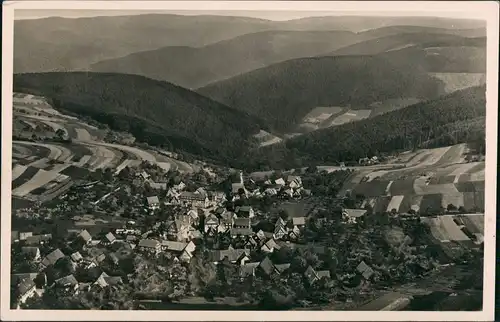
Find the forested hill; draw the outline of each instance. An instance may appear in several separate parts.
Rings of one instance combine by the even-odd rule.
[[[293,168],[313,164],[333,164],[344,161],[358,162],[359,158],[421,147],[437,147],[485,139],[485,115],[486,111],[485,86],[481,86],[458,91],[451,94],[372,118],[310,133],[287,141],[283,144],[279,144],[253,151],[247,158],[248,162],[244,165],[248,170],[263,169]]]
[[[61,108],[77,114],[89,116],[102,123],[108,124],[113,129],[130,132],[140,140],[153,144],[185,151],[222,161],[232,160],[240,155],[248,146],[248,138],[260,130],[259,121],[243,112],[238,111],[188,90],[166,82],[152,80],[141,76],[114,74],[72,72],[70,73],[53,73],[19,74],[14,75],[14,91],[24,92],[41,95],[53,99],[56,108]]]
[[[435,98],[444,93],[444,83],[428,75],[426,71],[409,61],[403,63],[398,59],[396,65],[382,55],[379,56],[352,56],[322,57],[295,59],[263,68],[203,87],[198,92],[230,106],[257,116],[269,122],[276,132],[287,132],[314,108],[320,106],[351,106],[351,108],[363,108],[377,101],[399,98],[419,98],[424,99]]]

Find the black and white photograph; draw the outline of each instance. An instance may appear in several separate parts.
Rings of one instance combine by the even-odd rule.
[[[426,312],[442,320],[493,320],[495,252],[498,59],[498,2],[423,2],[409,6],[402,2],[239,2],[108,2],[48,2],[4,2],[2,121],[2,320],[99,320],[108,319],[189,320],[232,319],[244,321],[300,317],[320,319],[378,319],[384,311],[400,312],[389,319],[421,319]]]

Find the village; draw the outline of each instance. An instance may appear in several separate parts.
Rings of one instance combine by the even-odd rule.
[[[225,169],[203,169],[195,173],[168,172],[157,165],[144,161],[136,168],[127,167],[116,172],[105,169],[90,173],[58,198],[50,202],[16,210],[12,219],[22,221],[27,229],[12,231],[12,306],[19,308],[97,308],[110,306],[116,309],[147,308],[152,303],[216,303],[219,298],[225,304],[233,299],[237,306],[266,304],[265,308],[284,307],[313,307],[318,304],[335,303],[344,308],[358,308],[381,296],[388,299],[375,309],[381,309],[396,302],[408,305],[410,296],[393,292],[387,295],[387,289],[439,271],[441,267],[474,260],[482,250],[482,240],[478,234],[473,234],[467,245],[430,240],[419,215],[415,213],[395,213],[369,214],[360,196],[338,195],[346,179],[353,173],[349,170],[327,172],[312,168],[293,175],[276,173],[257,181],[239,171],[231,172]],[[466,232],[468,223],[460,225]]]

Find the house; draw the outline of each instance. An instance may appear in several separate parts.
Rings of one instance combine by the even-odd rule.
[[[275,239],[269,239],[267,242],[262,245],[261,250],[262,251],[268,253],[272,253],[275,249],[278,250],[281,248],[274,240]]]
[[[179,201],[183,204],[187,206],[204,208],[208,208],[209,202],[208,198],[206,194],[196,193],[184,191],[179,195]]]
[[[226,198],[226,194],[224,192],[218,191],[213,191],[209,192],[209,197],[211,202],[216,205],[219,204],[221,204],[227,200]]]
[[[367,265],[363,260],[357,267],[356,270],[357,271],[366,279],[369,279],[374,273],[373,269]]]
[[[44,234],[42,235],[34,235],[26,238],[25,243],[27,245],[42,245],[51,240],[52,238],[52,234]]]
[[[316,272],[312,267],[313,266],[308,266],[308,267],[304,273],[305,278],[307,279],[310,285],[314,284],[316,281],[320,279],[320,278]]]
[[[56,249],[50,253],[42,260],[42,264],[44,267],[48,267],[55,264],[58,260],[65,257],[65,256],[60,249]]]
[[[243,266],[245,262],[249,260],[249,251],[245,249],[234,249],[230,248],[226,250],[213,250],[208,252],[210,260],[216,264],[224,260],[226,260],[232,263],[237,263]]]
[[[121,277],[117,276],[110,276],[104,272],[101,273],[101,274],[94,283],[95,286],[99,286],[101,288],[107,288],[105,287],[116,285],[123,284],[123,281]]]
[[[186,186],[187,185],[182,182],[180,182],[180,183],[176,185],[175,184],[173,188],[177,191],[183,191],[181,190],[185,189]]]
[[[17,231],[11,231],[11,242],[14,243],[19,242],[20,238],[20,233]]]
[[[190,229],[191,226],[188,218],[186,217],[182,217],[180,218],[166,223],[166,235],[168,239],[172,240],[183,241],[189,239],[189,235]]]
[[[199,214],[197,209],[190,209],[186,214],[186,216],[190,217],[191,222],[196,222],[199,218]]]
[[[149,253],[154,254],[158,254],[161,250],[161,244],[159,241],[151,239],[142,239],[137,246],[139,250]]]
[[[275,184],[281,186],[285,186],[286,184],[285,180],[281,178],[280,178],[276,180],[275,179]]]
[[[278,194],[278,190],[277,190],[274,188],[266,188],[264,192],[264,194],[270,196],[274,196]]]
[[[153,211],[160,208],[160,204],[158,196],[149,196],[151,197],[147,197],[147,201],[148,207],[151,211]]]
[[[92,240],[92,238],[90,234],[87,230],[82,230],[79,235],[79,239],[80,237],[86,245],[90,244]]]
[[[192,240],[197,239],[202,239],[203,237],[203,235],[201,231],[191,226],[190,228],[189,226],[188,239]]]
[[[292,217],[292,222],[294,229],[295,227],[299,228],[299,229],[304,227],[306,222],[306,218],[304,217],[294,217],[293,219]]]
[[[78,252],[76,252],[70,255],[70,256],[72,260],[76,263],[77,263],[83,260],[83,259],[82,255]]]
[[[18,295],[18,302],[20,303],[24,303],[35,294],[36,290],[36,286],[34,281],[30,278],[26,278],[26,279],[21,280],[17,287]]]
[[[116,237],[110,232],[108,233],[107,233],[101,241],[101,244],[105,245],[109,245],[113,244],[116,240]]]
[[[161,244],[161,248],[163,251],[172,253],[177,255],[181,254],[185,250],[190,253],[194,252],[195,248],[196,250],[196,246],[191,240],[189,243],[185,242],[167,241],[162,241]]]
[[[242,279],[252,276],[250,277],[254,277],[257,268],[260,264],[260,262],[251,262],[249,263],[245,263],[244,265],[240,266],[239,271],[240,278]]]
[[[287,183],[289,187],[293,189],[297,189],[301,187],[302,187],[302,181],[300,176],[295,176],[289,175],[287,179]]]
[[[259,264],[258,267],[258,271],[261,273],[266,276],[270,276],[278,272],[269,257],[265,257]]]
[[[346,208],[342,210],[342,216],[345,222],[350,223],[356,223],[356,219],[361,217],[365,215],[367,212],[367,210],[363,209],[348,209]]]
[[[147,180],[151,177],[150,176],[146,171],[142,171],[140,174],[140,176],[143,178],[141,179]]]
[[[25,240],[29,237],[33,236],[33,232],[20,232],[19,235],[19,240],[21,241]]]
[[[269,238],[272,238],[273,236],[272,232],[271,235],[271,237],[268,237],[269,233],[264,232],[261,228],[256,234],[256,236],[255,236],[258,241],[262,242]]]
[[[296,240],[300,239],[301,235],[301,230],[296,226],[294,226],[292,230],[289,232],[288,236],[290,240]]]
[[[243,246],[243,248],[251,250],[257,247],[258,245],[257,241],[253,238],[248,238],[248,239]]]
[[[287,189],[285,189],[281,191],[280,196],[286,198],[293,198],[294,194],[294,193],[293,189],[289,188]]]
[[[79,284],[74,275],[68,275],[55,281],[55,286],[59,288],[62,288],[71,293],[76,294],[78,293],[78,286]]]
[[[280,274],[284,272],[290,268],[291,264],[290,263],[286,263],[284,264],[280,264],[274,265],[278,273]]]
[[[330,279],[331,275],[330,276],[330,271],[328,270],[321,270],[316,272],[318,277],[320,280],[323,279]]]
[[[274,238],[279,239],[283,238],[283,236],[287,235],[287,231],[288,231],[286,227],[286,223],[280,216],[275,224],[274,237]]]
[[[167,188],[167,183],[163,182],[158,182],[148,181],[149,184],[152,189],[159,190],[166,190]]]
[[[239,237],[237,236],[247,237],[252,235],[253,233],[253,231],[249,228],[236,228],[234,227],[230,229],[230,235],[234,238]]]
[[[32,247],[26,246],[21,248],[21,252],[24,254],[31,260],[37,261],[41,259],[40,249],[37,247]]]
[[[235,220],[234,218],[233,228],[250,229],[251,227],[251,223],[250,218],[236,218]]]
[[[236,209],[236,213],[238,217],[247,218],[253,218],[255,215],[255,213],[252,207],[250,206],[243,206],[241,207],[237,207]]]
[[[205,218],[204,227],[205,232],[213,231],[217,231],[219,224],[219,218],[214,214],[210,214]]]
[[[224,208],[224,212],[220,215],[219,216],[220,219],[219,224],[220,222],[219,228],[219,232],[224,232],[231,229],[233,227],[235,218],[235,214],[233,212],[227,211]]]

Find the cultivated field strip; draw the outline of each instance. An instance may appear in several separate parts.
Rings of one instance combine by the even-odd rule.
[[[442,202],[441,206],[446,209],[447,208],[449,204],[451,204],[456,207],[465,207],[464,194],[462,193],[458,193],[454,194],[443,194]]]
[[[74,163],[74,165],[81,167],[84,167],[91,158],[93,156],[89,155],[84,155],[81,159]]]
[[[43,120],[42,123],[43,123],[50,127],[55,132],[57,132],[59,130],[64,131],[64,133],[68,133],[67,132],[66,128],[59,123],[53,122],[54,121]]]
[[[53,171],[46,171],[39,169],[37,173],[33,177],[23,184],[16,188],[12,190],[12,194],[18,197],[23,197],[29,193],[33,190],[42,186],[54,180],[59,176],[61,176],[64,178],[69,178],[66,176]]]
[[[469,241],[470,239],[457,225],[454,221],[452,216],[441,216],[437,218],[429,218],[428,221],[431,227],[431,231],[436,238],[443,242],[454,241]]]
[[[479,233],[484,234],[484,215],[480,214],[469,214],[461,217],[464,222],[464,223],[469,230],[473,233]]]
[[[389,212],[393,209],[394,209],[397,211],[398,211],[403,200],[405,196],[403,195],[395,195],[397,196],[392,196],[392,197],[387,207],[386,211]]]
[[[76,138],[81,141],[92,141],[92,137],[88,131],[86,129],[82,128],[75,128],[76,134]]]
[[[50,165],[48,163],[50,159],[46,158],[42,158],[37,160],[36,160],[27,165],[27,166],[32,167],[38,168],[40,169],[44,169]]]
[[[459,163],[464,161],[464,157],[463,156],[466,148],[466,144],[460,144],[449,147],[446,151],[439,159],[435,164],[440,166],[450,164]]]
[[[50,150],[50,154],[48,156],[49,159],[53,159],[56,160],[60,158],[63,153],[59,147],[54,145],[48,144],[39,143],[22,141],[15,141],[16,144],[25,145],[37,146],[46,148]]]
[[[17,164],[12,170],[12,181],[16,180],[19,177],[25,172],[28,167],[28,166],[21,165]]]

